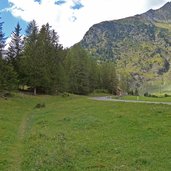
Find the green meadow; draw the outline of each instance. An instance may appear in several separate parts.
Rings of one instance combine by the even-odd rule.
[[[171,98],[170,94],[169,97],[164,97],[164,95],[158,96],[156,94],[156,97],[152,97],[138,96],[120,96],[122,97],[110,96],[114,99],[127,100],[133,100],[142,101],[157,102],[171,102]]]
[[[7,99],[7,100],[0,98],[0,170],[3,171],[91,171],[171,171],[171,105],[152,104],[128,103],[105,101],[98,101],[92,100],[87,97],[70,95],[69,97],[51,96],[33,96],[16,94],[15,96]],[[41,107],[36,109],[37,104],[45,104]]]

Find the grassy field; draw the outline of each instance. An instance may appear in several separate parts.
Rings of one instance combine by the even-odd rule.
[[[113,96],[112,98],[116,99],[114,98],[118,99],[125,100],[136,100],[145,101],[160,102],[171,102],[171,97],[163,97],[165,96],[161,97],[163,96],[159,97],[161,96],[157,97],[151,97],[137,96],[127,96],[117,97]]]
[[[93,171],[171,171],[171,106],[166,105],[136,104],[113,102],[94,101],[86,97],[74,96],[67,97],[41,96],[36,97],[23,95],[17,95],[7,100],[0,99],[0,170],[5,171]],[[42,108],[34,108],[38,103],[46,105]]]

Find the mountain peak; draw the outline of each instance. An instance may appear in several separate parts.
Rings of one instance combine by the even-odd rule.
[[[171,23],[171,2],[168,2],[160,8],[156,10],[151,9],[145,13],[141,15],[138,15],[148,20],[160,22],[167,22]]]
[[[165,10],[171,10],[171,2],[167,2],[165,5],[160,8],[160,9]]]

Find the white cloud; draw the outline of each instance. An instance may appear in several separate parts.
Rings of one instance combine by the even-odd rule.
[[[85,33],[93,24],[106,20],[110,20],[117,19],[142,13],[149,9],[149,8],[158,7],[166,1],[162,0],[162,2],[158,0],[151,0],[152,3],[149,3],[150,0],[68,0],[60,5],[55,5],[56,0],[42,0],[41,3],[36,2],[33,0],[7,0],[13,4],[10,10],[12,14],[16,17],[20,17],[24,20],[28,22],[34,19],[36,20],[39,26],[48,22],[58,33],[60,37],[60,41],[65,47],[70,46],[77,42],[81,40]],[[84,6],[79,9],[72,9],[75,3],[80,3]]]
[[[9,44],[11,41],[11,37],[8,37],[6,41],[6,45],[4,49],[5,50],[7,50],[9,48]]]
[[[146,5],[149,6],[153,6],[153,8],[159,8],[161,4],[163,4],[167,2],[166,0],[150,0],[146,2]]]

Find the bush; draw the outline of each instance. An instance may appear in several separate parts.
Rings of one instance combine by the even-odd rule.
[[[33,108],[45,108],[45,104],[43,103],[40,103],[36,104],[37,105]]]
[[[158,96],[153,94],[149,94],[151,95],[148,97],[158,98]]]
[[[158,98],[158,96],[153,94],[148,94],[150,93],[146,92],[144,94],[145,97],[149,97]]]
[[[134,94],[133,90],[129,90],[128,93],[128,95],[134,95]]]
[[[93,93],[107,93],[109,92],[105,89],[95,89]]]
[[[144,95],[145,97],[149,97],[149,96],[148,92],[145,92]]]
[[[164,93],[164,97],[171,97],[171,95],[165,94]]]
[[[62,94],[62,97],[69,97],[70,96],[69,93],[65,92]]]
[[[6,99],[7,101],[7,98],[13,97],[13,94],[11,92],[7,91],[0,91],[0,97]]]

